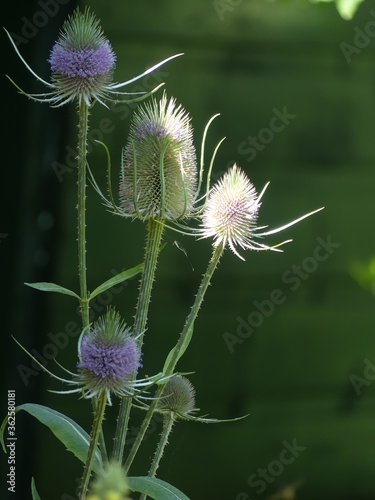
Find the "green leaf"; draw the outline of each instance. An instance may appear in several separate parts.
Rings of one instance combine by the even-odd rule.
[[[41,500],[39,495],[36,489],[35,482],[34,478],[32,477],[31,483],[32,499],[33,500]]]
[[[180,359],[186,350],[192,338],[194,327],[192,326],[189,331],[181,347],[177,357],[176,362]],[[174,355],[177,346],[176,346],[171,349],[171,350],[168,355],[164,364],[163,371],[165,374],[171,360]]]
[[[339,13],[343,19],[347,20],[351,20],[356,12],[359,6],[363,1],[364,0],[336,0],[336,6]]]
[[[127,482],[129,487],[132,491],[137,492],[143,493],[152,498],[156,500],[189,500],[189,498],[175,487],[166,482],[156,478],[146,477],[128,477]]]
[[[326,3],[335,1],[337,10],[343,19],[347,20],[351,20],[354,16],[359,6],[364,0],[310,0],[310,2],[315,3]]]
[[[116,285],[135,276],[143,271],[143,263],[139,265],[128,270],[122,272],[116,275],[103,283],[99,286],[92,292],[90,294],[90,299],[91,299],[102,293],[107,290]]]
[[[59,285],[53,283],[43,282],[39,282],[35,283],[25,283],[25,285],[38,290],[48,292],[52,292],[59,293],[71,296],[76,298],[80,300],[80,297],[74,292],[66,288]]]
[[[85,463],[87,457],[90,440],[90,437],[78,424],[68,417],[50,408],[41,405],[28,403],[16,407],[16,412],[23,410],[27,412],[49,428],[53,433],[66,447],[70,451],[80,460]],[[97,473],[102,472],[102,457],[98,448],[96,451],[93,469]],[[7,422],[7,416],[3,422],[0,429],[1,434],[0,439],[4,452],[6,452],[4,440],[4,433]]]

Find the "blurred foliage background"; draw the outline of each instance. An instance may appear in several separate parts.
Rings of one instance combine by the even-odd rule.
[[[244,263],[227,251],[215,276],[195,327],[194,338],[178,368],[192,372],[199,408],[213,417],[228,418],[250,413],[244,421],[214,426],[186,423],[177,424],[158,474],[195,500],[218,499],[293,498],[294,485],[298,499],[374,499],[375,377],[374,296],[369,293],[375,244],[372,226],[374,213],[375,1],[365,0],[352,20],[342,20],[333,3],[312,4],[306,1],[270,2],[259,0],[196,1],[184,2],[141,0],[137,2],[86,1],[97,14],[118,58],[115,80],[124,81],[174,53],[186,53],[141,83],[146,90],[164,80],[166,89],[191,113],[198,150],[205,125],[213,113],[222,113],[209,130],[207,153],[226,135],[215,164],[215,180],[235,161],[243,168],[260,191],[268,179],[272,182],[263,200],[259,223],[275,227],[324,204],[326,210],[281,235],[295,239],[282,254],[248,252]],[[33,371],[29,361],[10,339],[11,333],[29,349],[45,355],[57,351],[59,363],[74,371],[76,360],[76,336],[60,348],[47,347],[68,335],[57,335],[67,329],[77,331],[80,319],[73,299],[39,293],[24,286],[23,282],[50,281],[78,290],[76,247],[76,177],[73,162],[77,119],[74,107],[57,110],[26,101],[3,77],[3,145],[1,242],[3,331],[2,409],[6,407],[6,390],[16,388],[17,403],[40,402],[65,413],[90,430],[92,417],[90,403],[48,393],[46,389],[60,389],[55,382]],[[210,255],[210,242],[192,240],[168,230],[157,271],[144,354],[145,374],[158,371],[181,329]],[[30,476],[34,475],[41,498],[75,498],[75,479],[81,475],[82,465],[42,426],[23,413],[17,416],[17,495],[11,498],[28,498]],[[121,220],[106,212],[92,188],[88,190],[88,273],[90,289],[117,273],[142,261],[145,229],[141,223]],[[73,0],[48,3],[21,1],[5,10],[3,24],[20,38],[19,49],[37,73],[48,80],[48,55],[64,18],[76,7]],[[91,115],[90,165],[100,185],[106,186],[105,154],[93,141],[101,138],[111,150],[115,183],[134,105],[109,110],[95,105]],[[254,301],[265,302],[276,288],[286,299],[254,329],[253,334],[229,350],[223,335],[235,335],[240,322],[257,310]],[[110,302],[131,324],[136,302],[137,280],[133,280],[113,294],[104,296],[93,305],[93,316],[98,317]],[[42,91],[17,58],[4,34],[2,40],[3,70],[27,91]],[[160,424],[154,423],[131,474],[146,474],[160,428]],[[285,110],[294,117],[278,132],[266,133],[276,112]],[[337,245],[325,261],[314,261],[314,250],[328,237]],[[286,442],[305,448],[288,464],[277,465]],[[108,411],[106,425],[108,436],[113,435],[116,406]],[[258,138],[259,150],[250,152],[249,136]],[[132,423],[134,432],[143,414],[135,413]],[[258,481],[263,468],[267,473],[263,489]],[[294,289],[285,276],[294,277]]]

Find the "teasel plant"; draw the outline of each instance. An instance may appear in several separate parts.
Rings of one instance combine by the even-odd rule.
[[[215,157],[224,138],[217,145],[213,153],[207,174],[206,187],[201,195],[203,180],[205,142],[209,126],[218,115],[212,117],[204,130],[199,174],[195,167],[195,157],[191,140],[192,129],[185,113],[172,97],[169,102],[165,93],[159,103],[155,98],[136,112],[132,122],[128,142],[123,152],[120,180],[120,205],[115,203],[111,185],[111,162],[109,152],[105,145],[108,162],[108,198],[104,195],[92,176],[92,182],[107,208],[113,213],[125,217],[149,221],[149,228],[145,259],[145,269],[149,260],[151,273],[143,272],[141,283],[134,330],[143,337],[151,291],[162,234],[165,227],[173,229],[185,235],[213,239],[213,253],[192,307],[178,341],[169,354],[164,365],[163,373],[169,376],[173,374],[178,361],[185,351],[191,339],[195,321],[214,272],[226,247],[230,248],[237,257],[244,260],[238,249],[262,251],[268,250],[280,252],[283,245],[292,241],[288,239],[271,247],[260,241],[265,237],[278,233],[319,212],[322,208],[306,214],[278,228],[270,230],[257,224],[261,201],[269,183],[264,188],[259,195],[247,176],[236,164],[211,188],[210,180]],[[159,401],[163,396],[165,384],[160,384],[155,395],[155,400],[149,407],[138,434],[126,459],[124,467],[128,471],[137,453]],[[115,460],[122,461],[131,404],[130,400],[123,401],[118,422],[115,444]],[[188,227],[189,219],[198,219],[198,227]],[[141,307],[145,288],[149,292]],[[149,251],[149,242],[156,242]],[[151,232],[151,225],[155,228],[156,234]],[[189,123],[188,133],[183,129]],[[183,138],[190,138],[185,144]],[[138,317],[143,319],[137,323]]]
[[[78,221],[78,244],[79,294],[53,283],[26,283],[31,287],[41,291],[56,292],[72,296],[78,299],[81,311],[83,332],[89,328],[89,303],[95,296],[118,283],[133,276],[141,271],[142,266],[124,272],[108,280],[90,293],[87,286],[86,245],[86,206],[87,162],[87,142],[90,112],[96,102],[108,108],[108,104],[127,103],[142,101],[157,91],[164,84],[161,84],[149,92],[127,92],[122,89],[156,70],[163,65],[182,54],[176,54],[153,66],[141,74],[122,83],[112,82],[117,58],[110,43],[105,36],[96,16],[87,7],[82,13],[78,7],[63,25],[59,36],[50,53],[48,60],[51,70],[51,81],[49,82],[40,77],[28,64],[18,49],[9,32],[4,29],[17,55],[28,71],[49,90],[38,94],[25,92],[8,74],[7,77],[20,93],[36,103],[46,103],[53,107],[59,107],[76,102],[78,113],[77,181],[78,189],[77,203]],[[102,453],[106,455],[104,438],[101,434],[101,443]],[[97,398],[94,394],[92,400],[95,413],[97,409]]]
[[[147,93],[126,93],[122,89],[179,55],[170,57],[138,76],[123,83],[113,83],[113,76],[117,60],[111,45],[105,36],[95,16],[87,8],[83,13],[77,10],[66,21],[49,57],[52,75],[50,82],[43,80],[30,68],[7,32],[17,54],[25,66],[48,90],[40,94],[28,94],[8,77],[19,92],[34,101],[58,107],[75,102],[79,111],[77,159],[78,189],[78,246],[79,294],[53,283],[35,283],[27,285],[42,291],[57,292],[74,297],[79,302],[82,316],[82,332],[78,342],[78,360],[75,373],[67,370],[57,363],[71,378],[59,377],[28,353],[44,372],[70,387],[63,394],[77,394],[93,402],[94,419],[90,436],[75,422],[59,412],[34,404],[21,405],[16,409],[27,411],[51,429],[58,437],[85,465],[78,499],[127,499],[130,490],[141,493],[142,497],[164,498],[162,491],[167,491],[181,500],[188,499],[182,492],[155,477],[173,427],[177,421],[186,420],[215,424],[219,420],[196,416],[195,391],[186,374],[178,373],[176,369],[192,338],[195,322],[213,275],[226,248],[243,260],[242,252],[249,250],[280,252],[289,239],[272,246],[262,240],[284,230],[321,210],[310,212],[276,229],[258,225],[259,212],[267,186],[259,194],[245,173],[235,164],[212,188],[210,179],[215,159],[223,138],[214,148],[206,177],[204,173],[205,143],[209,128],[216,115],[210,119],[203,133],[199,167],[193,137],[191,118],[185,109],[165,93],[158,101],[152,95],[159,87]],[[148,320],[148,312],[163,235],[165,228],[199,239],[212,239],[212,255],[176,344],[168,354],[159,374],[137,379],[142,363],[142,347]],[[86,194],[87,172],[93,186],[110,212],[130,220],[138,219],[147,226],[144,260],[142,264],[113,277],[89,292],[87,282],[86,257]],[[87,140],[90,112],[96,102],[106,107],[110,103],[138,101],[150,96],[151,100],[137,109],[131,122],[129,137],[122,153],[119,186],[119,202],[115,202],[112,190],[110,154],[108,148],[102,143],[107,155],[108,194],[104,195],[90,169],[87,157]],[[89,318],[89,301],[114,285],[141,273],[139,292],[133,326],[127,327],[115,310],[108,310],[106,315],[91,325]],[[163,428],[147,478],[131,478],[129,470],[138,451],[154,413],[163,415]],[[115,396],[121,400],[111,460],[108,456],[102,428],[106,408]],[[124,449],[132,405],[146,413],[128,456],[124,457]],[[40,498],[32,479],[32,495],[34,500]],[[4,435],[5,419],[1,428],[2,444],[5,451]],[[96,476],[90,488],[89,481],[93,471]]]
[[[141,279],[133,329],[138,338],[141,349],[146,326],[151,295],[164,228],[170,224],[183,227],[189,219],[196,215],[196,206],[203,179],[203,163],[205,140],[209,126],[216,115],[208,122],[203,136],[200,168],[198,173],[196,150],[193,141],[193,130],[190,116],[182,106],[177,104],[173,97],[169,99],[165,91],[159,102],[154,98],[149,102],[138,108],[133,117],[127,142],[122,154],[119,194],[119,204],[115,202],[112,190],[111,175],[111,161],[108,148],[102,143],[107,153],[108,165],[108,197],[104,194],[91,174],[91,180],[94,187],[101,197],[108,210],[122,217],[141,220],[147,224],[147,231],[143,273]],[[113,459],[122,462],[132,401],[124,398],[121,404],[116,433]],[[216,150],[209,165],[211,172]]]

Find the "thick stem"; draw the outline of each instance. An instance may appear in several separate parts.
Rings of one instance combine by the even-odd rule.
[[[203,301],[206,292],[224,249],[222,246],[215,248],[207,269],[203,277],[192,307],[184,326],[165,372],[166,376],[172,375],[183,350],[187,339]],[[164,384],[159,386],[155,395],[155,400],[151,403],[138,433],[125,463],[125,472],[127,473],[141,444],[159,400],[162,395],[167,381]]]
[[[166,446],[168,443],[168,439],[172,429],[174,423],[174,419],[173,412],[164,416],[163,428],[157,448],[155,452],[154,458],[150,469],[147,477],[155,477],[158,468]],[[144,494],[140,496],[140,500],[146,500],[147,496]]]
[[[163,222],[150,219],[148,225],[148,233],[145,253],[144,268],[141,280],[138,300],[135,318],[133,334],[138,337],[139,346],[142,347],[144,332],[146,327],[148,312],[151,296],[152,289],[162,237],[164,226]]]
[[[148,225],[148,233],[145,253],[144,268],[141,280],[133,333],[138,339],[140,348],[142,348],[144,334],[147,322],[148,311],[151,297],[151,293],[156,269],[158,256],[164,228],[164,224],[160,221],[150,219]],[[121,402],[119,415],[117,423],[113,454],[113,458],[121,464],[123,455],[132,401],[130,397],[124,397]]]
[[[84,471],[81,483],[81,487],[79,499],[84,500],[85,499],[91,474],[93,464],[101,430],[107,401],[107,396],[104,390],[98,401],[92,429],[90,438],[90,442],[87,459],[86,460]]]

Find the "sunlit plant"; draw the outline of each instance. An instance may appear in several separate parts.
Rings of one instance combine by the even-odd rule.
[[[211,172],[221,141],[214,150],[206,175],[204,171],[205,141],[209,126],[215,117],[210,119],[204,132],[199,163],[194,143],[191,117],[178,101],[165,93],[158,99],[153,96],[135,111],[121,159],[118,203],[112,191],[110,154],[105,144],[108,161],[108,196],[104,194],[88,167],[87,142],[89,112],[97,101],[107,107],[107,103],[125,99],[142,100],[155,93],[133,94],[120,90],[177,56],[170,57],[136,77],[122,83],[113,83],[116,64],[126,64],[118,60],[97,19],[87,8],[84,12],[76,10],[65,23],[48,57],[51,69],[51,80],[47,82],[38,76],[25,61],[9,35],[14,48],[27,69],[47,88],[46,93],[28,94],[8,77],[20,93],[35,101],[56,107],[76,103],[79,115],[77,157],[78,199],[78,269],[79,293],[53,283],[34,283],[28,285],[40,291],[56,292],[74,297],[79,302],[82,318],[82,331],[77,344],[76,372],[69,372],[56,361],[62,376],[50,371],[30,354],[31,358],[56,382],[67,385],[65,389],[57,388],[52,392],[92,401],[94,417],[90,435],[69,417],[50,408],[35,404],[24,404],[16,409],[28,412],[47,426],[84,465],[79,492],[79,500],[126,500],[135,492],[160,500],[172,498],[187,499],[186,495],[173,486],[155,477],[172,429],[178,421],[216,423],[220,421],[197,415],[195,390],[187,376],[176,371],[177,363],[188,349],[196,319],[212,277],[227,246],[242,261],[244,250],[282,251],[280,247],[291,240],[270,246],[263,238],[284,230],[321,210],[316,210],[278,228],[270,230],[258,225],[258,217],[266,187],[259,194],[244,172],[235,164],[214,186],[210,185]],[[147,332],[148,311],[164,230],[181,232],[197,239],[208,238],[212,240],[212,255],[176,344],[168,354],[158,373],[141,378],[143,341],[145,335],[159,335],[154,331]],[[126,219],[137,219],[147,225],[145,252],[142,264],[110,278],[92,291],[88,291],[86,261],[86,196],[87,170],[94,189],[100,196],[107,210],[123,218],[126,231]],[[101,293],[137,274],[141,274],[138,299],[133,325],[126,325],[118,312],[111,308],[94,323],[90,323],[90,301]],[[152,462],[144,467],[146,476],[132,478],[130,470],[155,412],[164,418],[161,434]],[[119,411],[112,449],[108,451],[102,425],[107,405],[118,405]],[[142,411],[144,418],[129,453],[124,453],[131,411]],[[32,498],[39,499],[35,482],[32,478]],[[7,423],[5,419],[2,428],[2,445],[6,452],[3,435]]]

